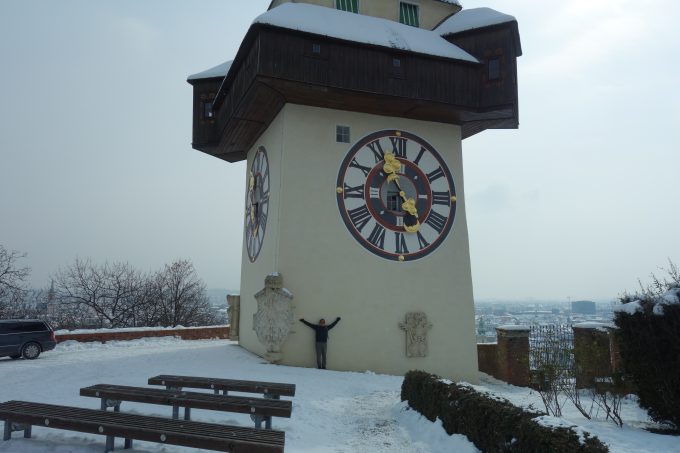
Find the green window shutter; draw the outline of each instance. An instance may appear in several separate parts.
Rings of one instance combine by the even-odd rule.
[[[416,27],[419,27],[419,16],[418,5],[408,3],[400,2],[400,16],[399,21],[404,24]]]
[[[336,0],[336,8],[340,10],[356,13],[358,13],[358,0]]]

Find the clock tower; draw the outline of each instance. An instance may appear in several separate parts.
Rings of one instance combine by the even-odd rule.
[[[361,3],[344,0],[333,2],[272,2],[271,9],[255,20],[233,60],[188,78],[194,89],[193,147],[228,162],[247,161],[246,200],[231,202],[244,225],[239,340],[243,347],[263,357],[267,352],[254,330],[255,294],[262,289],[266,275],[281,273],[284,286],[293,293],[294,317],[311,320],[343,318],[330,333],[327,364],[330,369],[402,374],[411,369],[421,369],[457,380],[478,381],[473,299],[462,165],[462,140],[492,128],[516,128],[518,124],[516,58],[522,54],[515,18],[486,8],[463,10],[453,1],[423,0],[413,8],[385,0],[381,7],[362,14]],[[298,366],[314,366],[314,333],[298,322],[280,347],[279,363]],[[426,20],[438,24],[433,30],[420,24]]]

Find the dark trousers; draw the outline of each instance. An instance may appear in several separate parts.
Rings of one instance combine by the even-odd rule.
[[[317,367],[320,369],[326,369],[326,363],[327,343],[325,342],[316,342],[316,353]]]

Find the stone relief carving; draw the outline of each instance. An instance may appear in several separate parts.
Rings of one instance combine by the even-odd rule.
[[[265,277],[265,288],[254,295],[258,306],[257,312],[253,316],[253,329],[256,333],[259,341],[265,346],[267,351],[265,358],[271,362],[279,362],[282,357],[280,349],[290,333],[294,324],[294,315],[292,303],[293,296],[291,292],[283,287],[283,277],[279,274],[272,274]]]
[[[240,295],[227,295],[228,309],[228,314],[230,326],[230,340],[235,341],[239,340],[240,307]]]
[[[406,356],[410,358],[415,357],[425,357],[428,355],[427,332],[432,328],[432,324],[428,322],[425,312],[414,312],[412,313],[406,313],[405,322],[399,323],[399,327],[406,332]]]

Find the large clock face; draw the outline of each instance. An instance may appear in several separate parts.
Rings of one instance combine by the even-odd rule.
[[[264,239],[269,208],[269,203],[270,189],[268,159],[265,147],[259,147],[253,159],[248,177],[248,189],[246,203],[246,226],[245,230],[247,251],[250,261],[254,262],[257,258],[261,249]]]
[[[376,132],[365,137],[350,149],[339,170],[336,189],[338,207],[343,221],[354,238],[366,249],[377,255],[390,260],[407,261],[419,259],[433,252],[445,239],[453,224],[456,207],[456,196],[453,178],[443,159],[431,145],[421,138],[408,132],[391,130]]]

